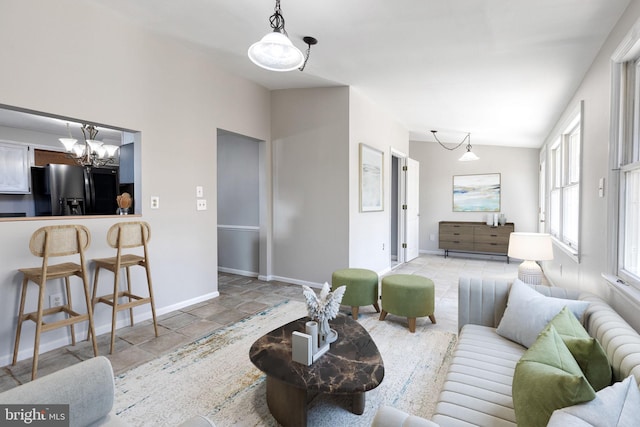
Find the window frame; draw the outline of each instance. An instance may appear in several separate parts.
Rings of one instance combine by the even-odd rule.
[[[636,274],[626,271],[624,267],[625,258],[626,196],[626,173],[640,169],[640,20],[638,20],[611,57],[611,116],[609,156],[609,186],[608,215],[612,220],[608,222],[608,271],[603,275],[614,287],[635,300],[640,302],[640,277]],[[621,286],[622,283],[631,286]]]
[[[548,205],[546,232],[550,233],[555,244],[579,263],[580,255],[581,216],[580,209],[582,202],[581,197],[583,125],[582,121],[583,113],[583,102],[581,101],[575,111],[570,114],[564,124],[560,127],[561,131],[547,144],[548,154],[547,162],[550,164],[548,178],[549,185],[546,186]],[[569,211],[566,206],[568,192],[577,192],[576,205]],[[570,229],[567,224],[571,224],[572,233],[569,233]]]

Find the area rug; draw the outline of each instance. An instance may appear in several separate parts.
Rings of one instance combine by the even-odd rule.
[[[266,383],[264,374],[251,363],[248,356],[250,346],[258,338],[279,326],[306,315],[306,305],[298,301],[287,301],[220,330],[170,353],[124,373],[116,377],[115,411],[119,418],[134,426],[154,426],[175,425],[194,415],[206,415],[219,426],[277,426],[266,405]],[[357,426],[369,426],[379,405],[387,405],[428,418],[432,414],[456,341],[455,334],[439,331],[427,322],[418,326],[415,334],[409,333],[405,321],[379,321],[376,314],[361,314],[359,321],[368,331],[378,346],[385,365],[385,377],[379,387],[366,393],[365,413],[359,416],[350,412],[350,403],[342,397],[320,395],[309,403],[308,426],[342,425]]]

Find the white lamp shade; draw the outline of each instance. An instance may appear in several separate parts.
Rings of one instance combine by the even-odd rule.
[[[479,157],[472,152],[470,151],[466,151],[459,159],[459,161],[472,161],[479,160]]]
[[[524,260],[535,261],[553,260],[553,251],[551,237],[549,234],[541,233],[534,233],[514,232],[510,234],[508,252],[508,256]]]
[[[71,152],[73,150],[73,146],[76,144],[77,140],[73,138],[59,138],[59,141],[64,145],[67,152]]]
[[[107,156],[109,157],[113,157],[118,149],[119,149],[119,146],[108,144],[106,144],[102,146],[106,151]]]
[[[291,71],[300,67],[304,61],[304,57],[301,51],[293,45],[287,36],[279,32],[275,31],[266,35],[259,41],[250,46],[248,50],[248,55],[251,61],[257,65],[268,70],[275,71]]]
[[[103,144],[103,142],[94,140],[88,140],[86,141],[89,146],[91,150],[91,153],[97,153],[100,148]]]
[[[79,157],[83,156],[85,153],[86,145],[84,144],[75,144],[73,147],[73,151],[76,156]]]

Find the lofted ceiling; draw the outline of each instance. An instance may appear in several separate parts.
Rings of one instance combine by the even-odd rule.
[[[308,35],[318,38],[305,71],[278,73],[264,70],[251,63],[246,53],[249,46],[270,31],[268,19],[274,10],[275,0],[87,0],[149,30],[204,49],[221,67],[270,89],[298,88],[347,85],[387,111],[409,130],[412,140],[433,140],[428,130],[437,129],[441,140],[458,143],[470,131],[473,144],[521,147],[540,147],[577,88],[606,38],[628,5],[630,0],[385,0],[280,0],[289,38],[302,50],[307,49],[301,38]]]

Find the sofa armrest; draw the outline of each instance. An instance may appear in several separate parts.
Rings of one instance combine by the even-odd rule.
[[[499,279],[471,277],[465,277],[463,276],[459,278],[458,289],[458,330],[460,331],[465,324],[473,324],[491,327],[497,327],[504,313],[506,307],[511,281],[504,279]]]
[[[390,406],[381,406],[377,411],[370,427],[439,427],[439,425],[426,419],[416,416],[411,415]]]
[[[76,364],[32,381],[4,392],[0,394],[0,403],[7,404],[69,404],[69,417],[71,425],[90,425],[108,416],[112,408],[114,400],[114,378],[111,364],[107,358],[100,356]]]

